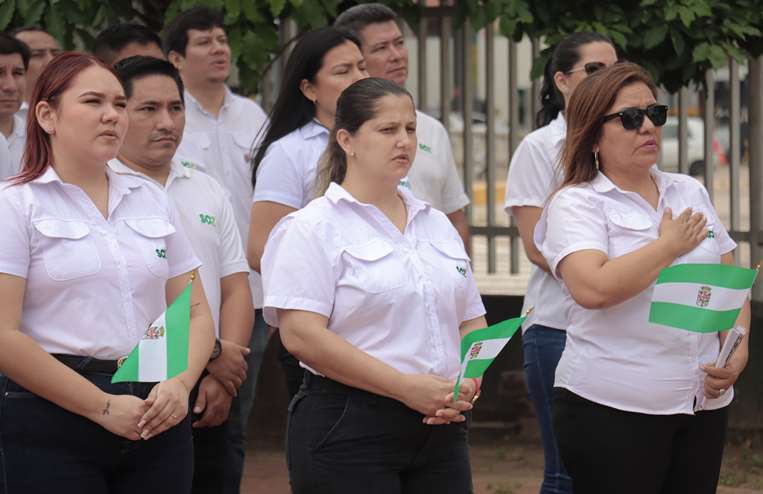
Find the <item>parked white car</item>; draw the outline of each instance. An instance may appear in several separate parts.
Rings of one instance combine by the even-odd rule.
[[[697,176],[704,174],[704,124],[702,119],[690,116],[687,120],[687,150],[690,175]],[[662,157],[659,166],[661,170],[672,172],[678,172],[678,118],[669,116],[666,123],[662,129]],[[713,165],[725,164],[725,157],[718,141],[714,136],[713,143]]]

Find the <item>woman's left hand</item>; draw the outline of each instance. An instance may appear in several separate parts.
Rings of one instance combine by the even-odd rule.
[[[166,381],[160,382],[154,386],[145,401],[149,408],[138,424],[142,439],[146,440],[158,435],[181,422],[188,413],[189,397],[189,392],[185,385],[177,376]]]
[[[722,395],[734,384],[745,367],[747,362],[747,352],[740,348],[732,354],[725,368],[718,368],[711,364],[706,364],[702,368],[707,374],[704,384],[704,393],[707,399],[714,399],[718,398]]]
[[[474,378],[462,379],[459,391],[459,399],[453,402],[453,392],[447,396],[447,403],[445,408],[437,410],[435,416],[428,416],[424,418],[424,423],[428,425],[439,425],[448,424],[452,422],[463,422],[465,418],[462,413],[473,408],[472,400],[477,391],[477,386]]]

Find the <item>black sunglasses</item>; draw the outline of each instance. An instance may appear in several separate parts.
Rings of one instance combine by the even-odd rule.
[[[619,112],[604,116],[601,121],[606,122],[615,118],[620,118],[623,128],[627,130],[635,130],[640,129],[643,124],[645,115],[655,126],[659,127],[665,124],[667,119],[668,105],[651,104],[646,109],[634,108],[627,108]]]
[[[583,67],[579,67],[575,69],[572,69],[566,72],[568,75],[575,72],[581,71],[585,71],[588,76],[607,66],[601,62],[590,62],[583,65]]]

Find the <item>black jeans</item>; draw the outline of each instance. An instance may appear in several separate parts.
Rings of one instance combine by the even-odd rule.
[[[193,466],[193,450],[190,417],[171,429],[147,441],[131,441],[114,435],[88,419],[70,412],[31,393],[5,377],[0,377],[0,494],[47,494],[51,493],[130,494],[137,492],[160,492],[164,494],[186,494],[190,492]],[[111,394],[130,394],[143,398],[147,397],[153,383],[110,383],[111,375],[96,373],[82,374],[101,389]]]
[[[290,405],[287,439],[287,460],[293,494],[354,494],[360,492],[368,494],[417,494],[429,492],[441,494],[467,494],[472,492],[471,476],[468,451],[468,428],[466,423],[432,426],[421,423],[424,416],[397,401],[343,385],[327,379],[306,374],[304,383]]]
[[[230,447],[229,438],[229,420],[226,420],[222,425],[214,427],[192,428],[194,459],[192,494],[221,494],[225,486],[227,471],[230,465],[226,465],[228,451]],[[189,413],[192,422],[201,419],[203,414],[193,414],[193,407],[196,402],[201,381],[208,374],[205,370],[190,395]]]
[[[699,412],[694,415],[652,415],[622,411],[589,401],[562,388],[554,388],[554,427],[563,462],[572,478],[575,493],[594,494],[712,494],[716,492],[725,440],[727,408]]]

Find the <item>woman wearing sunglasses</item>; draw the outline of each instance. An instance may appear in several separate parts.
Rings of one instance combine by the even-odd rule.
[[[617,55],[611,40],[597,33],[581,32],[571,34],[557,44],[546,67],[541,99],[542,107],[535,120],[539,128],[524,138],[513,155],[507,180],[505,208],[515,219],[528,257],[533,265],[526,293],[523,311],[535,307],[523,327],[524,364],[528,388],[538,417],[545,457],[544,478],[540,494],[571,493],[571,480],[561,463],[552,425],[551,405],[555,370],[565,345],[567,320],[561,305],[564,297],[560,283],[549,273],[547,264],[533,242],[533,231],[548,197],[561,184],[562,174],[558,159],[565,138],[566,128],[564,109],[573,90],[587,75],[617,62]]]
[[[667,106],[657,104],[655,84],[641,67],[627,63],[601,70],[579,84],[566,109],[568,132],[561,159],[565,173],[562,188],[549,202],[536,230],[536,240],[553,274],[563,281],[567,298],[567,344],[556,371],[554,397],[554,428],[563,461],[573,480],[575,493],[702,494],[715,492],[720,469],[729,404],[733,396],[732,386],[746,364],[748,352],[746,338],[723,370],[711,366],[721,349],[719,333],[699,334],[648,323],[652,288],[660,270],[677,263],[733,263],[734,244],[718,217],[703,186],[688,176],[663,172],[654,167],[659,151],[661,126],[666,122]],[[749,329],[749,306],[744,307],[736,323]]]

